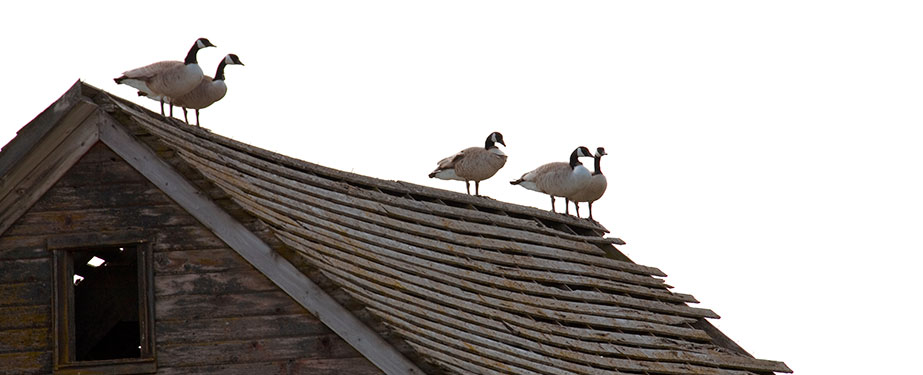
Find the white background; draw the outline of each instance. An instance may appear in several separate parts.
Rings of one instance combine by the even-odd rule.
[[[161,60],[182,60],[194,40],[203,35],[219,47],[201,50],[198,62],[210,76],[225,53],[237,53],[246,66],[227,67],[228,94],[222,101],[202,111],[202,124],[216,133],[291,156],[343,170],[464,192],[462,182],[427,179],[437,160],[466,147],[480,145],[492,130],[504,133],[509,163],[493,178],[481,184],[481,193],[500,200],[548,209],[548,197],[507,183],[543,163],[564,160],[577,145],[605,146],[610,155],[602,160],[610,190],[594,207],[594,217],[629,244],[620,248],[636,262],[661,268],[677,291],[693,294],[724,318],[712,322],[756,357],[784,361],[799,374],[911,374],[921,344],[919,297],[923,218],[923,132],[921,128],[923,21],[920,3],[908,1],[655,1],[635,2],[595,1],[335,1],[292,4],[272,1],[244,2],[18,2],[5,4],[1,13],[0,145],[79,79],[157,111],[158,105],[111,81],[123,71]]]

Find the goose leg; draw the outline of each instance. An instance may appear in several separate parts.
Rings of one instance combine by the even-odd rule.
[[[160,107],[162,116],[165,116],[164,106],[164,102],[162,97],[160,100]]]
[[[556,212],[555,209],[555,199],[553,195],[550,196],[551,198],[552,212]]]
[[[173,106],[172,101],[169,105],[169,109],[170,117],[173,117]]]
[[[476,192],[475,195],[478,196],[479,194],[479,181],[475,181]]]
[[[470,185],[468,180],[465,181],[466,185],[466,188],[467,194],[471,195],[470,194]]]
[[[589,219],[592,220],[593,220],[592,209],[592,202],[590,202],[588,203],[589,209]]]
[[[572,202],[574,203],[576,215],[579,219],[580,218],[579,209],[579,203],[576,201]]]
[[[184,115],[184,119],[186,124],[189,125],[187,113],[187,109],[184,107],[182,107],[182,108]]]
[[[565,198],[565,214],[569,215],[569,199]]]
[[[196,126],[199,127],[200,127],[199,118],[199,109],[195,109],[196,119]]]

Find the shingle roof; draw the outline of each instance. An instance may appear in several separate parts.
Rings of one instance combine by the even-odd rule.
[[[792,371],[781,362],[755,359],[732,344],[727,346],[703,318],[719,318],[712,310],[689,305],[697,302],[692,296],[671,291],[660,270],[628,261],[614,246],[622,240],[602,237],[608,231],[597,223],[533,208],[396,181],[387,181],[336,170],[280,155],[173,121],[104,92],[94,92],[94,101],[153,148],[201,176],[215,187],[210,194],[228,199],[270,228],[276,240],[284,244],[293,263],[309,265],[370,312],[378,326],[384,326],[412,348],[412,356],[452,374],[557,374],[561,373],[712,374],[730,375]]]

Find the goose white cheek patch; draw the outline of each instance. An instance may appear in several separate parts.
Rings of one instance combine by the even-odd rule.
[[[229,56],[225,56],[225,63],[228,64],[234,64],[234,63],[233,59]]]

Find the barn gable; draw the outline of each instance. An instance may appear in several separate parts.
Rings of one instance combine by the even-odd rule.
[[[737,374],[792,372],[781,362],[754,359],[705,320],[718,317],[713,311],[689,305],[697,302],[692,296],[671,291],[660,270],[631,262],[614,247],[623,241],[605,237],[607,229],[593,222],[531,208],[395,181],[386,181],[339,171],[279,155],[172,121],[80,82],[22,131],[0,154],[0,234],[8,237],[40,204],[34,204],[64,177],[87,151],[93,152],[100,141],[153,184],[181,212],[251,265],[249,282],[227,282],[227,271],[215,271],[210,281],[176,281],[178,289],[234,284],[266,289],[269,281],[279,288],[385,373],[554,374],[558,373]],[[162,291],[171,279],[165,274],[154,281]],[[7,254],[43,254],[37,250],[0,251]],[[157,336],[161,334],[161,305],[157,300]],[[354,359],[348,350],[339,356]]]
[[[155,316],[156,364],[147,370],[163,374],[247,373],[286,374],[315,374],[348,372],[359,374],[379,374],[379,370],[326,326],[297,303],[103,143],[96,142],[20,217],[0,237],[0,338],[0,368],[5,373],[52,373],[55,348],[54,309],[52,305],[52,264],[54,260],[49,248],[86,246],[132,241],[118,238],[141,238],[151,243]],[[101,371],[109,371],[109,366],[100,366]]]

